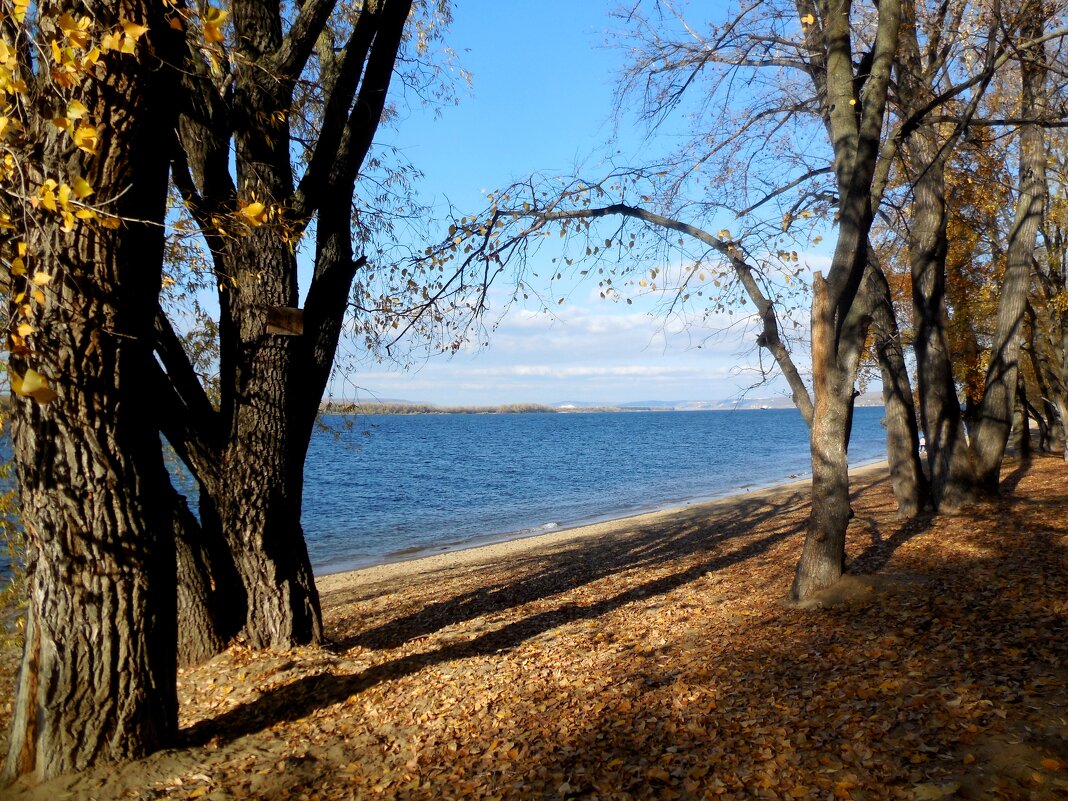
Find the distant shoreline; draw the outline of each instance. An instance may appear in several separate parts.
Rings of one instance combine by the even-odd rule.
[[[364,402],[322,404],[320,411],[324,414],[351,415],[435,415],[458,414],[528,414],[537,413],[560,414],[650,412],[755,411],[779,411],[796,409],[791,403],[775,404],[757,401],[728,404],[724,402],[684,402],[677,406],[665,404],[651,405],[606,405],[602,406],[570,404],[552,405],[525,403],[479,406],[439,406],[432,404],[411,402],[372,401]],[[857,404],[858,408],[883,406],[881,402],[877,403],[866,402]]]

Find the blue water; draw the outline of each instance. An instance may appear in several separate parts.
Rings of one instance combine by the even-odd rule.
[[[305,474],[303,524],[314,569],[320,574],[519,536],[711,498],[808,475],[810,468],[807,430],[796,410],[469,415],[389,415],[326,419],[335,432],[318,432],[311,443]],[[885,458],[885,431],[881,428],[882,408],[857,408],[849,456],[852,466]]]
[[[500,540],[717,497],[810,474],[808,432],[796,410],[762,411],[412,415],[329,417],[313,437],[306,464],[303,524],[313,567],[320,574]],[[886,458],[881,408],[858,408],[855,415],[849,462],[854,466]],[[0,579],[6,571],[4,554],[0,552]],[[4,457],[10,454],[9,442],[0,442]],[[179,488],[190,495],[188,482]]]

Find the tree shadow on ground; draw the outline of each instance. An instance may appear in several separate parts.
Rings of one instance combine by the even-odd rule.
[[[508,651],[532,638],[569,623],[593,619],[638,600],[667,593],[708,574],[760,556],[776,544],[803,532],[806,522],[775,526],[775,520],[804,506],[804,492],[774,499],[757,499],[727,508],[710,518],[714,528],[683,513],[675,525],[638,526],[633,532],[596,541],[584,541],[564,549],[523,559],[526,574],[512,582],[464,593],[334,643],[334,648],[347,649],[357,645],[379,649],[396,647],[446,626],[546,598],[619,572],[647,568],[673,560],[692,557],[683,569],[634,585],[626,590],[586,605],[568,603],[529,615],[468,640],[450,642],[429,651],[404,656],[350,675],[324,674],[301,678],[189,729],[183,738],[188,746],[202,745],[210,741],[227,742],[281,723],[300,719],[319,709],[336,704],[379,683],[415,673],[431,665]],[[731,541],[744,536],[758,523],[771,533],[728,551]]]
[[[908,520],[901,525],[888,537],[882,537],[877,524],[873,520],[867,521],[872,539],[871,544],[859,555],[850,562],[848,570],[852,574],[868,575],[878,573],[886,567],[895,552],[907,542],[930,530],[935,518],[933,514],[925,514]]]
[[[796,492],[784,497],[747,499],[711,512],[715,529],[685,510],[679,513],[679,521],[670,527],[642,525],[594,541],[584,540],[568,544],[555,552],[524,557],[507,557],[507,569],[524,573],[518,580],[501,583],[486,582],[484,577],[476,588],[443,600],[430,601],[421,608],[399,617],[392,616],[356,634],[337,637],[332,646],[342,651],[356,646],[380,650],[394,648],[454,624],[525,605],[625,571],[645,569],[677,559],[710,551],[746,534],[755,527],[796,511],[807,502],[807,493]],[[327,603],[351,601],[342,594],[327,596]],[[483,574],[492,575],[493,564],[479,567]]]

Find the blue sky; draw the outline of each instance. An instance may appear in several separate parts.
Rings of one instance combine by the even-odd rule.
[[[607,45],[612,0],[509,0],[465,0],[454,5],[454,24],[446,42],[456,51],[459,65],[473,73],[471,89],[460,89],[460,104],[438,111],[415,103],[402,105],[393,129],[384,136],[426,175],[418,191],[444,211],[448,202],[458,210],[477,211],[485,206],[484,193],[530,173],[598,174],[605,144],[614,135],[613,91],[623,55]],[[754,397],[783,393],[781,382],[755,390],[757,358],[753,326],[737,325],[715,337],[711,332],[738,320],[718,316],[708,325],[665,320],[656,310],[655,297],[636,298],[634,304],[601,300],[595,282],[570,287],[567,302],[546,315],[535,305],[511,308],[500,320],[484,347],[463,349],[454,356],[434,355],[403,370],[394,364],[375,364],[350,350],[332,387],[333,397],[367,396],[464,405],[575,400],[610,402],[658,399],[724,399],[749,391]],[[625,120],[616,147],[641,153],[644,146],[639,127]],[[547,270],[554,252],[545,247],[534,262]],[[496,294],[500,311],[505,292]]]

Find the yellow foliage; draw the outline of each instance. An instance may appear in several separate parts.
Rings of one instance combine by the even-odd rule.
[[[72,137],[77,147],[91,155],[95,155],[98,144],[98,133],[96,127],[83,123],[73,132]]]
[[[9,371],[11,388],[15,394],[24,397],[29,397],[42,404],[47,404],[56,398],[57,394],[50,387],[47,379],[35,370],[30,367],[22,377],[13,371]]]

